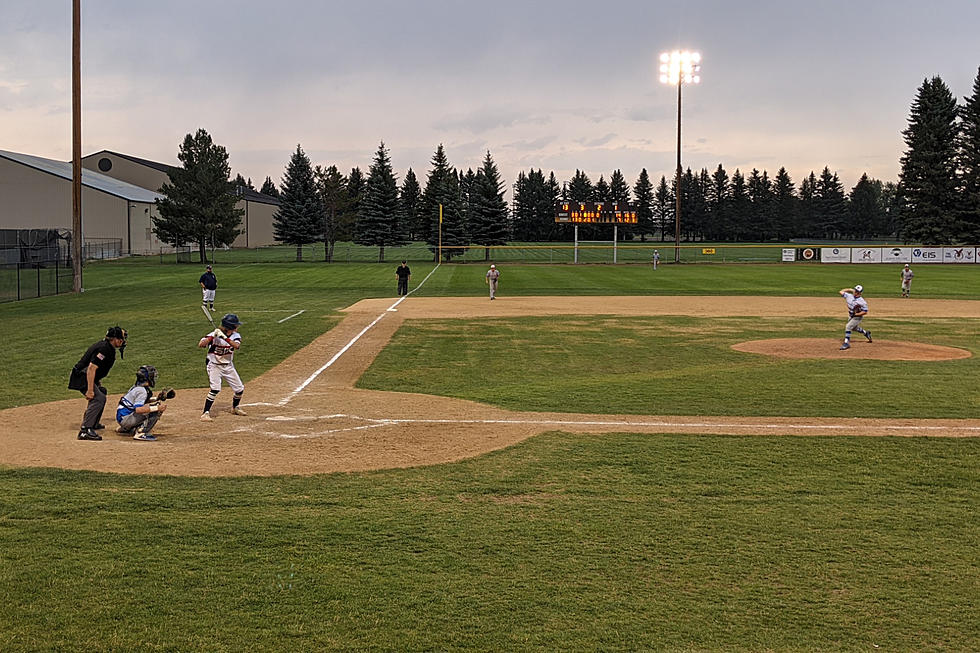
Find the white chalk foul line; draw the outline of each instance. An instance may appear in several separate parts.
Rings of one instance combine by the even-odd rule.
[[[328,361],[289,394],[278,402],[277,406],[285,406],[320,375],[324,371],[330,367],[366,333],[372,328],[386,315],[388,311],[394,311],[399,304],[407,298],[407,295],[401,297],[390,306],[351,340]],[[439,268],[441,264],[437,265],[412,292],[420,288],[431,275]]]
[[[354,415],[335,414],[330,416],[300,418],[278,417],[269,417],[269,421],[310,421],[318,419],[343,418],[365,422],[369,424],[343,428],[335,428],[315,433],[301,435],[271,434],[282,438],[311,438],[334,433],[386,426],[396,426],[406,424],[453,424],[571,426],[601,426],[632,427],[736,429],[838,431],[869,431],[867,426],[839,424],[773,424],[714,422],[707,421],[697,422],[671,421],[662,420],[654,421],[622,420],[559,420],[537,419],[410,419],[388,418],[367,418]],[[874,429],[917,432],[924,431],[964,431],[972,433],[980,433],[980,426],[889,425],[876,425]]]
[[[282,323],[305,312],[305,309],[304,309],[287,317],[277,321],[277,323]]]

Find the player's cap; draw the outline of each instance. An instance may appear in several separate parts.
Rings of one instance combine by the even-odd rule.
[[[855,285],[854,290],[858,293],[864,292],[863,291],[863,286],[861,285]]]
[[[212,266],[207,264],[206,269],[211,270],[212,268]]]
[[[904,268],[905,266],[905,268],[909,268],[909,264],[905,264]]]
[[[495,269],[495,265],[491,264],[490,267],[491,269]]]

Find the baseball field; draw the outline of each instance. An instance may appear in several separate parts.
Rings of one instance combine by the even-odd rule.
[[[497,302],[486,298],[482,265],[412,265],[412,294],[397,300],[393,265],[253,264],[218,266],[217,314],[236,312],[244,323],[236,365],[246,384],[244,417],[229,414],[230,390],[219,394],[212,424],[199,422],[207,381],[197,340],[212,329],[201,312],[196,268],[142,260],[89,264],[83,293],[0,305],[7,359],[0,372],[0,650],[178,650],[706,650],[975,650],[980,647],[980,389],[980,268],[941,264],[917,270],[912,299],[899,299],[898,269],[892,266],[788,265],[504,265]],[[105,431],[102,443],[75,440],[85,400],[65,387],[70,366],[115,323],[130,330],[129,345],[105,382],[111,396],[104,423],[141,364],[153,364],[176,393],[150,444]],[[874,343],[856,334],[850,351],[838,351],[847,311],[837,289],[864,285]]]

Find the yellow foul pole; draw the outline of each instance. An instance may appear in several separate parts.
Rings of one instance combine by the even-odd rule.
[[[443,212],[443,206],[441,203],[439,206],[439,236],[438,243],[439,241],[438,252],[438,263],[441,263],[442,257],[442,234]]]

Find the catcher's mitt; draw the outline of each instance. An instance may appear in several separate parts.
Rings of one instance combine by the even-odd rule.
[[[174,389],[169,387],[161,390],[160,391],[153,400],[153,403],[157,403],[162,402],[175,397],[176,393]]]

